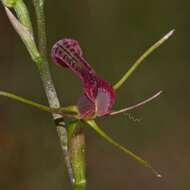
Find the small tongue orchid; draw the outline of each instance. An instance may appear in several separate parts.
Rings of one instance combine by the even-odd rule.
[[[57,109],[50,108],[48,107],[15,95],[7,92],[0,91],[0,95],[8,97],[29,105],[33,106],[45,111],[62,115],[62,116],[67,118],[73,122],[78,122],[79,120],[85,123],[97,132],[101,136],[111,144],[115,146],[126,154],[130,156],[144,166],[151,169],[155,173],[158,178],[162,176],[147,162],[138,156],[128,149],[124,147],[110,137],[98,126],[94,120],[96,117],[100,117],[110,115],[114,115],[128,111],[143,105],[148,102],[152,100],[161,94],[161,91],[160,91],[151,97],[135,105],[122,109],[118,111],[112,111],[112,108],[115,102],[116,98],[116,91],[128,78],[144,60],[147,57],[162,44],[172,35],[174,31],[172,30],[157,42],[150,47],[132,66],[117,83],[113,86],[107,81],[100,77],[84,58],[83,52],[79,44],[76,40],[72,39],[64,39],[60,40],[53,46],[51,54],[54,63],[58,65],[69,69],[73,72],[79,77],[83,84],[83,94],[78,101],[77,106],[70,106]],[[67,136],[71,136],[70,132]]]
[[[83,118],[89,118],[92,116],[103,116],[109,114],[115,101],[115,92],[111,84],[97,75],[93,69],[88,63],[83,56],[83,53],[77,41],[72,39],[62,39],[55,44],[52,49],[52,57],[55,63],[63,67],[67,67],[77,75],[82,80],[84,88],[84,95],[79,99],[78,104],[78,108],[82,119]]]

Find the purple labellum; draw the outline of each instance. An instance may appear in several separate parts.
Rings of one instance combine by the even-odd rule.
[[[85,95],[84,95],[80,97],[78,103],[78,108],[80,113],[80,117],[83,118],[87,118],[93,116],[93,115],[95,112],[95,104]]]
[[[102,79],[96,73],[83,57],[83,53],[77,41],[72,39],[63,39],[61,40],[60,40],[53,46],[52,51],[52,57],[55,63],[61,66],[66,67],[67,67],[75,73],[83,81],[84,85],[83,90],[84,90],[84,94],[79,100],[78,105],[80,113],[82,118],[90,117],[94,114],[98,116],[102,116],[110,113],[113,105],[115,101],[115,92],[110,84],[106,81]]]
[[[99,78],[98,90],[97,95],[95,100],[96,110],[96,114],[97,116],[101,116],[106,115],[110,113],[113,105],[115,102],[115,92],[110,84],[106,81],[101,79],[101,81]]]

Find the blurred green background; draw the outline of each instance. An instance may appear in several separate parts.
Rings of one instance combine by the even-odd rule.
[[[118,92],[115,109],[131,105],[151,95],[161,89],[165,92],[156,100],[130,113],[136,118],[142,118],[141,122],[135,122],[126,115],[102,118],[98,121],[104,130],[121,143],[127,146],[147,160],[163,174],[163,179],[157,179],[150,171],[142,167],[96,135],[92,130],[86,129],[87,155],[87,174],[89,190],[113,190],[117,189],[136,190],[186,190],[190,188],[189,172],[190,160],[189,98],[190,92],[189,86],[190,60],[189,54],[190,30],[190,3],[186,0],[151,1],[119,0],[77,0],[54,1],[46,0],[47,25],[49,50],[54,43],[61,38],[68,37],[75,38],[79,41],[87,59],[97,72],[111,82],[115,83],[143,51],[171,29],[176,28],[175,35],[153,54],[145,62],[130,78]],[[0,190],[64,190],[71,189],[65,167],[62,154],[50,114],[14,102],[6,98],[0,97]],[[20,39],[11,26],[5,14],[2,6],[0,6],[0,89],[6,90],[42,103],[47,104],[46,98],[44,93],[37,69],[31,60]],[[73,73],[51,64],[52,73],[58,93],[63,105],[67,105],[75,103],[82,92],[81,83]],[[27,2],[34,21],[34,12],[31,1]]]

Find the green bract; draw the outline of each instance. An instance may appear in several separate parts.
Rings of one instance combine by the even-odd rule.
[[[18,0],[2,0],[3,4],[7,7],[11,8],[14,7],[14,6]]]

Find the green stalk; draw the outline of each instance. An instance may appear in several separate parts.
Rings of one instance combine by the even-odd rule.
[[[72,125],[74,125],[75,129],[69,142],[69,153],[72,167],[73,171],[74,179],[74,190],[85,190],[86,188],[86,169],[85,150],[85,136],[83,130],[79,125],[79,123],[75,123],[68,127],[71,128],[69,127],[73,128],[73,126]]]
[[[123,76],[114,86],[115,91],[116,90],[121,87],[124,83],[138,67],[142,63],[143,63],[144,60],[150,55],[151,55],[153,51],[154,51],[160,46],[168,39],[171,37],[175,30],[172,30],[168,33],[158,41],[154,44],[142,54],[143,55],[139,57],[132,66]]]
[[[5,95],[10,97],[14,99],[34,106],[44,110],[52,112],[52,109],[60,109],[60,104],[51,76],[47,59],[47,49],[46,30],[45,26],[44,5],[44,0],[33,0],[37,18],[38,33],[39,45],[39,51],[35,42],[32,29],[32,25],[30,19],[29,13],[23,1],[24,0],[2,0],[5,7],[5,10],[9,19],[16,31],[18,33],[26,47],[32,59],[36,64],[39,70],[44,89],[49,103],[50,109],[48,107],[20,98],[17,96],[12,96],[9,94],[0,94]],[[65,128],[65,124],[63,118],[60,114],[57,114],[53,111],[52,115],[55,122],[58,134],[60,140],[60,144],[64,153],[66,164],[71,182],[73,182],[73,176],[71,164],[69,157],[67,132]],[[11,11],[6,7],[14,8],[15,12],[16,12],[17,18],[13,15]]]
[[[35,6],[35,11],[37,19],[38,35],[38,40],[39,44],[38,44],[41,54],[43,57],[43,59],[47,61],[47,41],[46,26],[45,17],[44,8],[44,4],[45,0],[33,0],[34,8]]]
[[[46,94],[47,97],[51,108],[56,108],[60,107],[60,104],[57,95],[52,78],[50,73],[48,60],[47,59],[47,41],[46,26],[45,22],[44,5],[44,0],[33,0],[33,2],[36,14],[37,21],[38,37],[38,42],[39,40],[38,46],[42,59],[42,60],[36,63],[40,66],[39,69],[41,75],[42,83],[43,83]]]
[[[86,181],[85,174],[85,166],[84,161],[85,153],[84,149],[85,147],[84,134],[82,130],[81,129],[80,134],[77,133],[71,137],[70,144],[68,141],[68,137],[66,129],[62,126],[57,126],[57,130],[60,140],[61,146],[65,153],[65,157],[67,168],[69,174],[70,180],[74,187],[77,188],[81,181]],[[58,108],[59,104],[55,89],[53,84],[49,70],[47,59],[47,46],[45,21],[44,10],[44,0],[33,0],[37,18],[38,31],[39,47],[41,53],[44,60],[43,64],[41,64],[40,70],[42,81],[44,85],[44,88],[50,104],[50,107],[54,108]],[[83,186],[80,186],[81,190],[85,190],[85,185],[81,185]]]

